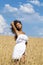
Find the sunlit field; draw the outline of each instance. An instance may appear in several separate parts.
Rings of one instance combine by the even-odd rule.
[[[43,65],[43,38],[35,38],[29,37],[26,51],[26,62],[27,63],[23,64],[22,61],[20,65]],[[14,36],[0,36],[0,65],[14,65],[14,61],[12,61],[12,56],[13,48],[15,44]]]

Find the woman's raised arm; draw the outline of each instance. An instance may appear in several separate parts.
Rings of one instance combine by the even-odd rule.
[[[14,22],[12,22],[11,25],[12,26],[14,31],[17,36],[19,35],[19,33],[14,24]]]

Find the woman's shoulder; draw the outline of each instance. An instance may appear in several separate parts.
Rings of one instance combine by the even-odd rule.
[[[22,33],[25,34],[25,32]]]
[[[14,37],[15,39],[15,40],[19,37],[23,36],[25,33],[23,31],[22,33],[18,33],[18,36],[16,33]]]

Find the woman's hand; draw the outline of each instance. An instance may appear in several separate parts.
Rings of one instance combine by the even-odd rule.
[[[14,26],[14,22],[11,22],[11,26]]]

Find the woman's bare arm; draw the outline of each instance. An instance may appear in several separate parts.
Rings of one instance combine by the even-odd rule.
[[[19,35],[19,33],[14,24],[14,22],[12,22],[11,25],[12,26],[14,31],[17,36]]]

